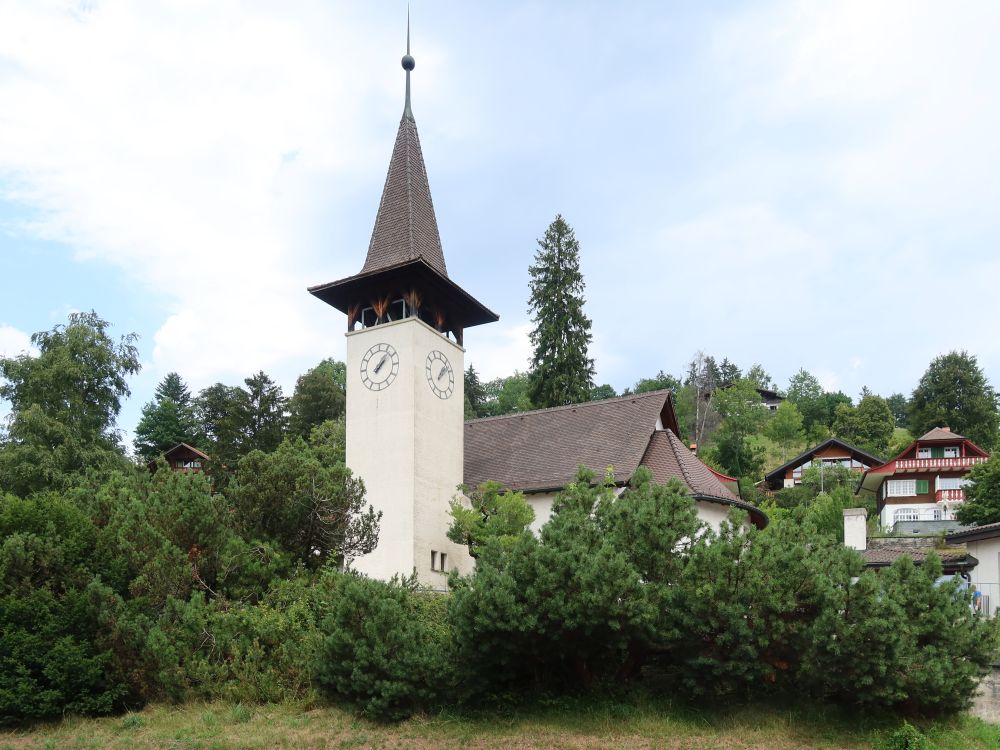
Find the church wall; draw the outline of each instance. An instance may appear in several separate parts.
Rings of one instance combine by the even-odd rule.
[[[525,499],[535,512],[535,518],[530,527],[533,533],[539,534],[542,526],[547,522],[551,515],[553,501],[558,493],[540,493],[538,494],[526,494]],[[714,531],[718,532],[721,522],[727,519],[731,506],[703,501],[696,501],[696,507],[699,519],[711,527]],[[747,525],[751,525],[748,520]]]

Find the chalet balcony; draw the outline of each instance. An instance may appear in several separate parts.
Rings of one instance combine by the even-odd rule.
[[[948,471],[957,471],[970,468],[987,460],[987,458],[979,456],[936,458],[908,459],[900,459],[895,462],[896,472]]]
[[[936,491],[935,496],[936,502],[947,502],[965,501],[965,496],[964,489],[940,489]]]

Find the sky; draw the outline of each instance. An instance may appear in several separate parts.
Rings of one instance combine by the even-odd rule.
[[[562,213],[579,239],[597,381],[622,389],[661,370],[679,375],[699,349],[747,368],[760,362],[782,388],[803,367],[830,390],[910,393],[933,357],[960,348],[975,354],[992,383],[1000,384],[1000,253],[1000,3],[873,0],[826,2],[469,2],[412,0],[413,104],[450,277],[501,316],[499,322],[466,331],[466,358],[486,380],[528,369],[528,269],[547,224]],[[345,316],[306,293],[306,287],[351,275],[362,268],[403,103],[406,4],[401,0],[334,2],[0,0],[0,355],[30,350],[29,335],[63,322],[69,312],[95,309],[120,334],[137,332],[143,366],[119,422],[129,432],[162,376],[177,370],[194,391],[218,381],[234,384],[263,369],[291,393],[296,377],[324,358],[345,356]]]

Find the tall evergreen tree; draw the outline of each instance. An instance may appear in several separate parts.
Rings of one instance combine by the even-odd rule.
[[[134,443],[136,454],[145,459],[152,459],[179,443],[198,444],[197,430],[190,391],[177,373],[173,372],[167,374],[155,390],[155,397],[143,407],[141,417],[136,429],[136,437]]]
[[[472,419],[485,416],[485,404],[487,396],[485,388],[472,364],[470,364],[464,374],[465,419]]]
[[[1000,417],[998,413],[997,394],[987,380],[975,357],[964,351],[954,351],[933,359],[912,395],[909,411],[910,430],[916,437],[938,426],[947,426],[987,449],[992,448],[997,442],[997,433]]]
[[[241,419],[244,438],[241,445],[243,455],[255,449],[267,452],[275,450],[281,442],[287,421],[286,411],[287,399],[283,396],[281,388],[262,370],[245,380],[246,390],[241,389]]]
[[[535,327],[530,335],[533,348],[530,378],[530,395],[532,403],[541,408],[587,401],[593,384],[594,362],[588,355],[588,348],[592,340],[591,321],[583,312],[585,285],[579,262],[579,246],[573,231],[561,215],[557,215],[539,242],[534,264],[529,267],[531,294],[528,307]]]
[[[241,396],[242,389],[217,383],[202,390],[194,401],[194,410],[198,433],[212,458],[224,465],[232,466],[242,454],[241,447],[243,428],[241,419],[243,398]]]
[[[292,433],[304,438],[308,437],[313,428],[329,420],[335,420],[344,414],[346,403],[345,391],[338,379],[339,373],[338,362],[328,358],[324,360],[297,379],[294,392],[288,403],[289,413],[289,427]]]

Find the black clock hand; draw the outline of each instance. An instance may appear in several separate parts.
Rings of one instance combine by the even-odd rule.
[[[443,366],[437,378],[440,381],[443,376],[447,373],[447,366]]]
[[[373,374],[378,374],[380,370],[383,366],[388,358],[388,354],[383,354],[383,356],[379,362],[373,370]]]

